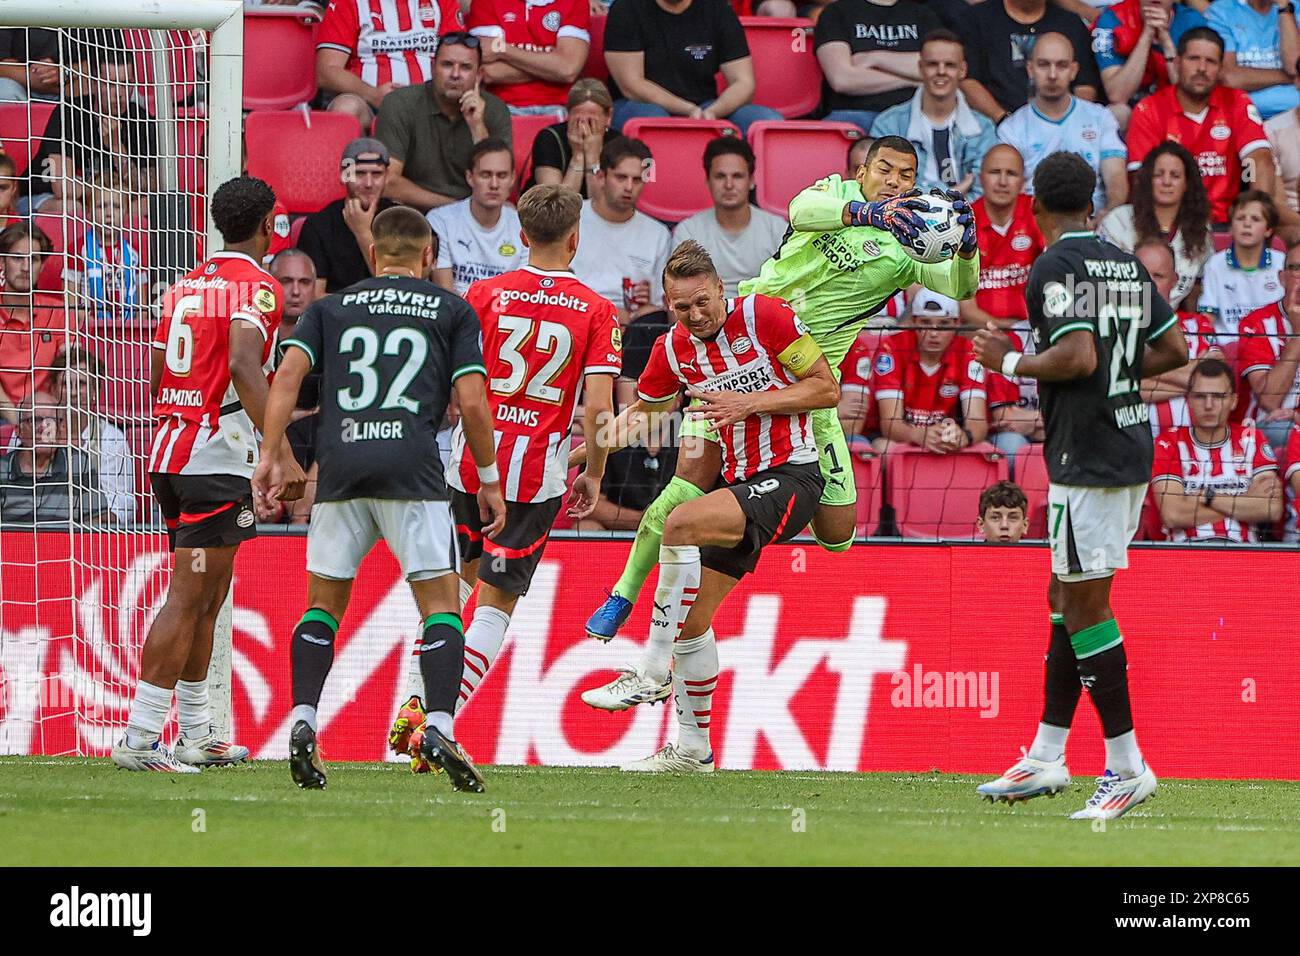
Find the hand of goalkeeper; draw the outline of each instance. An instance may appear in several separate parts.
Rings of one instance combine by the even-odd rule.
[[[914,210],[928,210],[928,204],[918,191],[913,190],[893,198],[872,202],[851,201],[848,205],[849,226],[870,226],[890,232],[901,244],[908,245],[926,227]]]
[[[960,255],[969,256],[977,249],[977,236],[975,220],[970,206],[963,194],[954,190],[944,190],[937,188],[932,188],[929,194],[946,199],[952,204],[954,210],[957,214],[957,223],[963,226],[963,234],[958,251]]]

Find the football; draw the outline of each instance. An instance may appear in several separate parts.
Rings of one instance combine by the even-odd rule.
[[[910,245],[904,243],[904,249],[913,259],[925,263],[936,263],[948,260],[956,254],[961,241],[963,227],[958,222],[958,215],[949,199],[938,196],[929,195],[922,197],[929,205],[929,210],[915,210],[926,226]]]

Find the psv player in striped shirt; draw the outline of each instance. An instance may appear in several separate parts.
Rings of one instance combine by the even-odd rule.
[[[672,685],[679,721],[679,741],[621,769],[642,772],[712,772],[714,765],[709,733],[712,700],[720,664],[711,622],[715,612],[743,576],[755,569],[763,546],[791,539],[809,524],[825,490],[810,411],[837,406],[840,391],[834,372],[806,327],[785,301],[756,293],[729,300],[707,251],[692,239],[678,246],[669,259],[664,274],[665,299],[677,323],[656,342],[637,386],[639,399],[621,417],[613,431],[616,446],[628,434],[624,425],[635,416],[670,409],[684,386],[698,403],[691,411],[717,427],[726,486],[675,507],[665,523],[659,557],[660,570],[651,623],[651,660],[643,659],[638,671],[650,681],[666,686],[673,659]],[[585,692],[583,699],[607,693],[608,687]]]
[[[260,266],[273,238],[275,195],[264,181],[244,176],[225,182],[213,196],[210,212],[226,246],[167,290],[162,303],[162,317],[152,343],[151,381],[156,429],[149,460],[150,479],[175,557],[167,598],[150,629],[142,653],[141,672],[124,737],[112,750],[112,761],[122,769],[194,773],[199,766],[235,763],[247,759],[248,749],[215,738],[211,731],[206,679],[212,647],[215,618],[229,590],[234,557],[240,543],[255,536],[250,480],[258,459],[253,429],[262,425],[268,390],[267,374],[282,313],[279,283]],[[275,490],[279,501],[300,498],[306,479],[285,444],[282,449],[283,482]],[[180,730],[174,754],[159,742],[175,689]]]

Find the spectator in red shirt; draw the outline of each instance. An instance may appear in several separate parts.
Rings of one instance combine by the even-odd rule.
[[[1191,423],[1186,398],[1192,372],[1199,360],[1211,356],[1223,359],[1223,354],[1216,341],[1213,319],[1203,313],[1178,309],[1177,316],[1188,343],[1189,364],[1158,376],[1145,378],[1141,381],[1142,398],[1151,405],[1150,420],[1154,437],[1176,427],[1188,427]],[[1147,270],[1158,293],[1168,301],[1178,280],[1173,249],[1161,239],[1151,238],[1141,241],[1134,254]]]
[[[874,361],[881,344],[881,333],[875,330],[863,330],[848,351],[840,367],[841,399],[837,409],[839,420],[851,450],[868,452],[872,451],[872,440],[879,437],[879,422],[872,395],[872,376]]]
[[[331,0],[317,34],[316,79],[321,91],[334,95],[328,109],[356,116],[364,134],[368,132],[385,96],[394,89],[426,82],[433,77],[433,60],[441,35],[463,29],[464,19],[457,0]]]
[[[1300,314],[1300,243],[1288,249],[1281,274],[1283,293],[1281,301],[1252,312],[1240,321],[1236,359],[1239,400],[1233,422],[1250,420],[1267,435],[1275,449],[1284,446],[1300,405],[1300,340],[1293,317]]]
[[[12,423],[18,421],[14,406],[32,390],[48,391],[50,378],[56,366],[55,359],[64,345],[69,327],[61,297],[32,291],[50,246],[48,238],[39,230],[24,224],[16,224],[0,232],[0,256],[6,284],[0,295],[0,417]]]
[[[1283,540],[1288,543],[1300,543],[1300,424],[1292,428],[1285,452],[1285,474],[1284,479],[1285,487],[1286,513]]]
[[[977,527],[987,543],[1002,543],[1017,544],[1028,530],[1029,522],[1028,500],[1022,489],[1012,481],[1002,480],[986,488],[980,496]]]
[[[918,446],[936,454],[947,454],[984,440],[987,434],[987,410],[984,369],[973,358],[969,342],[957,335],[958,313],[956,301],[923,288],[913,302],[910,326],[882,342],[874,364],[873,389],[882,435],[873,442],[874,449],[883,456],[894,443]]]
[[[474,0],[467,19],[468,31],[483,41],[483,75],[489,90],[505,102],[513,113],[541,113],[563,117],[569,86],[577,79],[586,63],[590,42],[590,14],[587,0]]]
[[[1140,102],[1134,110],[1128,132],[1128,169],[1137,170],[1153,147],[1166,140],[1178,141],[1194,154],[1211,202],[1211,215],[1214,223],[1226,222],[1230,204],[1239,191],[1243,170],[1249,170],[1254,187],[1268,193],[1273,192],[1275,175],[1271,150],[1259,113],[1246,92],[1219,85],[1225,45],[1219,34],[1205,26],[1184,32],[1178,43],[1177,84],[1163,88]]]
[[[1187,395],[1192,419],[1192,427],[1178,428],[1161,436],[1155,444],[1152,487],[1169,539],[1176,542],[1214,540],[1241,542],[1258,540],[1253,524],[1276,522],[1282,516],[1282,496],[1275,452],[1257,429],[1228,421],[1236,402],[1231,369],[1219,359],[1205,359],[1193,371]]]

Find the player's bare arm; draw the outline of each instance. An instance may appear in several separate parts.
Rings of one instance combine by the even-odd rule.
[[[1067,333],[1043,352],[1031,355],[1021,355],[1015,369],[1015,375],[1050,382],[1069,381],[1090,376],[1096,368],[1097,354],[1092,330],[1079,329]],[[986,369],[1001,372],[1003,360],[1015,350],[1010,338],[990,322],[985,329],[977,331],[972,339],[975,357]],[[1183,341],[1183,362],[1186,362],[1186,345]]]
[[[251,481],[257,503],[263,509],[275,500],[295,500],[301,497],[305,486],[305,476],[284,439],[285,431],[290,423],[302,381],[311,370],[311,360],[302,349],[289,346],[277,371],[275,379],[269,390],[263,419],[261,456]]]
[[[476,466],[480,471],[480,488],[478,495],[481,521],[485,522],[481,532],[486,536],[498,535],[505,525],[506,509],[499,478],[488,481],[483,475],[489,470],[495,475],[496,462],[491,414],[486,393],[484,376],[476,372],[461,374],[454,382],[454,390],[461,412],[461,419],[466,441]]]
[[[583,473],[574,481],[569,502],[569,515],[579,520],[591,515],[600,499],[600,489],[610,448],[602,442],[614,413],[613,399],[614,375],[601,373],[584,375],[584,434],[595,437],[583,446],[591,445],[591,451],[584,455],[586,466]]]

